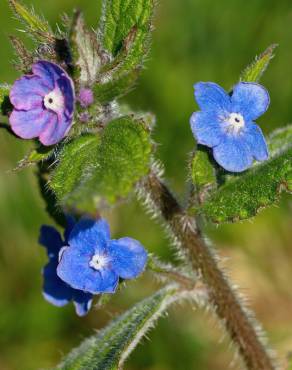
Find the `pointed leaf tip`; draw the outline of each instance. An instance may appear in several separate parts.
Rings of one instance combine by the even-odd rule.
[[[263,74],[267,68],[270,62],[274,56],[274,52],[275,48],[279,45],[275,44],[273,44],[267,48],[264,52],[257,57],[255,59],[242,73],[240,77],[240,81],[249,82],[259,82]]]
[[[41,41],[52,41],[54,38],[51,32],[48,22],[43,19],[34,13],[33,9],[30,10],[19,1],[15,0],[9,0],[9,4],[15,15],[19,20],[23,22],[27,29],[27,32],[32,34],[35,38]]]

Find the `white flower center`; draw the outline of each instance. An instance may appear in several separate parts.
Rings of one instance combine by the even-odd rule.
[[[243,117],[241,114],[237,113],[231,113],[225,122],[224,128],[226,132],[233,135],[236,135],[240,134],[240,133],[245,126],[245,122]]]
[[[44,105],[46,109],[51,110],[57,113],[63,110],[64,108],[64,98],[62,93],[60,89],[58,88],[56,88],[53,90],[44,97]]]
[[[89,264],[90,267],[96,270],[99,270],[103,268],[108,264],[108,260],[107,256],[98,254],[95,254],[90,261]]]

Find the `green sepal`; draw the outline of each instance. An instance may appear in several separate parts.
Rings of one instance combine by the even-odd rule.
[[[249,82],[258,82],[267,68],[271,60],[274,56],[274,51],[277,46],[277,44],[272,44],[274,45],[269,46],[264,52],[257,57],[255,59],[242,73],[240,77],[240,81]]]
[[[149,131],[142,119],[136,119],[131,116],[125,116],[117,119],[107,124],[101,134],[89,134],[79,137],[65,146],[59,157],[59,162],[52,175],[49,185],[62,205],[72,207],[91,212],[97,207],[114,204],[120,199],[126,197],[140,179],[148,173],[152,148]]]
[[[176,285],[170,285],[142,301],[113,321],[104,329],[97,334],[87,339],[71,352],[56,369],[61,370],[102,370],[114,370],[121,369],[128,357],[150,328],[152,328],[161,315],[164,313],[170,304],[181,299],[181,296],[178,294]]]
[[[13,64],[14,68],[19,71],[26,74],[26,73],[30,72],[31,68],[32,65],[34,61],[33,54],[27,50],[27,49],[21,39],[13,35],[10,35],[9,38],[11,42],[11,44],[15,52],[16,57],[17,59]]]

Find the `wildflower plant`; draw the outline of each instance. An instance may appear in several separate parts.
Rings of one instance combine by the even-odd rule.
[[[146,333],[171,304],[188,299],[194,305],[205,305],[210,307],[230,337],[245,367],[252,370],[278,370],[278,361],[264,341],[262,330],[218,263],[220,259],[211,243],[207,243],[201,227],[202,223],[215,223],[234,222],[255,217],[259,210],[275,203],[283,191],[292,192],[292,126],[287,126],[277,130],[265,139],[255,120],[266,111],[270,103],[269,92],[258,82],[274,54],[274,46],[270,47],[245,69],[231,91],[226,91],[215,83],[201,82],[195,84],[195,97],[200,110],[191,115],[190,124],[185,123],[185,128],[197,140],[189,164],[189,179],[191,187],[187,205],[181,205],[163,180],[163,164],[157,159],[152,134],[155,121],[152,114],[137,112],[119,102],[134,86],[142,70],[149,52],[156,4],[156,0],[103,0],[102,15],[96,32],[86,25],[82,13],[76,10],[70,19],[66,19],[63,29],[54,32],[47,22],[17,0],[9,0],[13,12],[24,25],[26,33],[34,40],[35,50],[27,50],[22,41],[15,36],[11,37],[18,59],[19,77],[12,86],[0,85],[0,109],[8,131],[21,139],[32,140],[32,149],[17,165],[18,170],[34,164],[41,193],[46,203],[46,209],[56,224],[64,230],[64,239],[53,226],[41,226],[39,242],[46,249],[49,261],[43,270],[43,294],[46,300],[57,306],[63,306],[73,301],[78,315],[84,316],[92,306],[96,294],[101,298],[115,293],[123,281],[136,278],[145,272],[161,277],[165,286],[110,323],[107,327],[84,342],[63,359],[57,369],[121,369],[128,356]],[[121,200],[129,202],[134,194],[150,213],[159,219],[167,231],[180,256],[179,266],[161,263],[156,256],[148,254],[145,246],[130,237],[111,239],[108,221],[101,216],[106,208],[118,206]]]

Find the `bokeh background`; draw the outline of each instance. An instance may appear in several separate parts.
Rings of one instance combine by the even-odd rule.
[[[272,43],[279,43],[276,55],[264,77],[263,84],[269,89],[272,103],[270,109],[259,121],[265,133],[292,120],[292,8],[290,0],[219,0],[166,0],[161,2],[157,16],[152,52],[137,89],[127,99],[135,110],[153,111],[158,116],[154,139],[159,143],[158,154],[165,164],[169,183],[182,197],[186,187],[188,153],[192,150],[194,143],[188,124],[190,114],[196,109],[192,86],[195,81],[215,81],[228,89],[237,81],[241,70],[259,53]],[[32,143],[18,141],[1,129],[0,134],[0,347],[0,370],[31,370],[48,368],[58,363],[63,354],[96,329],[103,327],[111,318],[154,290],[156,286],[147,274],[116,295],[103,311],[95,309],[84,319],[76,317],[72,306],[59,309],[44,302],[41,293],[42,281],[40,271],[46,260],[44,251],[37,243],[39,228],[42,223],[52,223],[44,211],[44,205],[38,191],[33,168],[14,174],[8,172],[28,150]],[[283,196],[278,206],[263,211],[256,219],[239,224],[216,227],[207,224],[206,232],[216,242],[220,254],[228,258],[225,264],[234,280],[249,298],[252,307],[268,333],[272,345],[284,359],[292,348],[292,217],[291,198]],[[233,359],[233,352],[226,337],[212,317],[201,309],[194,310],[187,305],[170,310],[169,316],[163,319],[132,355],[126,366],[128,370],[226,370]],[[134,200],[105,215],[110,218],[114,237],[128,235],[140,240],[147,248],[164,258],[171,257],[170,248],[160,227],[146,216],[138,203]],[[100,12],[100,0],[27,0],[55,26],[63,12],[70,14],[74,6],[83,9],[89,23],[96,28]],[[22,27],[12,16],[5,0],[0,1],[0,82],[12,82],[17,76],[11,65],[13,52],[8,40],[8,34],[21,34],[16,30]],[[235,361],[234,369],[240,369]],[[26,39],[28,47],[32,43]]]

